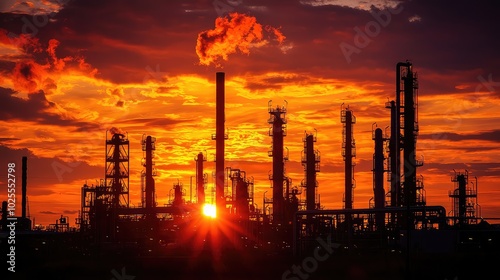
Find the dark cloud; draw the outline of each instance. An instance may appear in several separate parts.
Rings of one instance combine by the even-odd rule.
[[[489,141],[498,143],[500,140],[500,128],[495,130],[485,131],[476,132],[478,133],[463,134],[448,132],[437,133],[431,134],[421,134],[418,138],[424,139],[437,140],[452,141],[454,142],[466,140],[478,140]]]
[[[28,195],[33,196],[53,194],[55,192],[50,188],[46,188],[47,184],[69,184],[75,182],[81,182],[82,186],[86,179],[98,178],[104,176],[102,167],[91,166],[86,163],[76,159],[72,162],[68,162],[58,158],[49,158],[39,157],[35,155],[27,148],[21,149],[13,149],[0,144],[0,153],[2,156],[0,159],[0,163],[3,167],[12,162],[15,163],[19,178],[21,177],[22,157],[27,156],[27,175]]]
[[[466,170],[468,171],[470,176],[477,176],[480,183],[480,177],[493,176],[498,176],[500,172],[500,163],[493,162],[489,163],[470,163],[466,162],[446,163],[433,163],[425,163],[422,167],[418,168],[418,173],[424,175],[425,178],[426,174],[446,174],[450,175],[450,176],[454,174],[454,170],[458,172],[463,172]]]
[[[43,214],[56,215],[60,214],[60,213],[49,211],[40,211],[37,213]]]
[[[13,138],[15,137],[10,138],[5,137],[1,138],[0,137],[0,142],[5,142],[10,141],[19,140],[19,138]]]
[[[42,125],[57,125],[67,127],[75,127],[74,129],[78,131],[86,131],[99,129],[99,125],[94,123],[64,118],[60,115],[46,111],[49,109],[55,109],[56,104],[48,100],[42,90],[35,93],[29,94],[27,99],[17,97],[14,91],[10,89],[0,87],[0,105],[2,109],[0,112],[0,120],[5,121],[11,121],[15,120],[22,121],[30,121]]]
[[[247,81],[245,87],[251,91],[256,91],[260,90],[273,89],[280,90],[284,86],[291,85],[308,84],[311,78],[306,75],[296,75],[290,76],[282,75],[277,75],[277,76],[262,78],[257,81]]]
[[[180,120],[169,118],[141,118],[137,119],[130,119],[118,122],[118,124],[124,124],[122,125],[131,124],[136,124],[147,127],[162,127],[166,128],[184,122],[189,121],[187,120]]]

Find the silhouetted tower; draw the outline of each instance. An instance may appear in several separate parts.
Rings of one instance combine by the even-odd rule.
[[[200,152],[195,159],[196,163],[196,176],[197,196],[197,200],[198,204],[203,205],[205,202],[205,186],[206,178],[203,173],[203,162],[207,160],[205,156]]]
[[[272,180],[273,196],[273,222],[279,224],[284,221],[284,215],[285,211],[284,206],[284,199],[283,190],[285,179],[285,170],[284,166],[287,159],[284,156],[284,136],[286,136],[286,106],[273,108],[270,100],[268,104],[268,111],[270,115],[268,122],[271,126],[269,130],[269,134],[272,138],[272,147],[270,151],[268,151],[268,156],[273,157],[273,171],[269,179]]]
[[[400,159],[401,149],[401,136],[399,130],[399,111],[395,101],[391,101],[386,103],[386,108],[389,108],[391,111],[391,134],[389,142],[389,173],[388,180],[390,183],[390,199],[391,197],[390,205],[391,207],[402,206],[401,185],[401,163]]]
[[[416,142],[419,129],[418,124],[418,85],[417,74],[413,72],[412,63],[408,61],[396,63],[396,101],[386,105],[391,111],[391,141],[390,145],[391,169],[391,193],[396,201],[394,206],[410,206],[425,205],[425,197],[423,180],[417,179],[416,173],[417,167],[423,166],[423,161],[416,160]],[[401,160],[401,150],[404,154]],[[393,190],[396,193],[392,194]]]
[[[141,164],[146,168],[142,174],[144,178],[145,182],[145,187],[143,190],[143,198],[142,205],[151,211],[152,208],[156,207],[155,185],[154,176],[156,176],[156,173],[154,169],[154,164],[153,160],[156,140],[156,138],[150,136],[144,137],[143,134],[142,145],[142,149],[145,155]]]
[[[452,217],[455,225],[461,226],[467,224],[477,224],[478,213],[480,208],[477,202],[477,177],[475,182],[469,182],[468,179],[469,175],[467,170],[463,173],[455,172],[455,173],[451,180],[455,183],[454,190],[449,192],[449,197],[452,198]]]
[[[232,212],[240,219],[248,220],[249,216],[250,190],[249,192],[250,181],[246,177],[246,172],[239,169],[233,169],[229,168],[229,178],[232,182],[231,193],[232,206],[233,206]]]
[[[129,141],[124,134],[117,133],[113,133],[111,139],[106,136],[106,158],[105,173],[106,187],[110,188],[111,200],[111,206],[115,209],[119,207],[129,207]]]
[[[184,194],[183,185],[182,183],[178,181],[178,182],[173,184],[174,198],[173,202],[171,203],[175,206],[179,206],[183,204],[184,203],[183,196]]]
[[[290,195],[290,210],[289,208],[290,213],[289,216],[292,217],[299,209],[299,201],[298,196],[300,193],[297,187],[293,187],[291,190]]]
[[[417,74],[413,72],[411,62],[397,64],[401,67],[397,71],[402,76],[398,84],[403,86],[403,93],[400,86],[397,90],[399,95],[403,95],[402,100],[400,97],[402,111],[400,112],[401,123],[405,124],[402,128],[404,132],[402,142],[403,140],[404,170],[403,168],[404,180],[403,184],[405,195],[405,205],[408,204],[411,206],[418,205],[425,205],[425,198],[423,192],[423,181],[417,181],[417,177],[416,173],[417,167],[422,166],[424,163],[416,160],[416,142],[419,128],[418,125],[418,87]]]
[[[304,167],[305,174],[305,178],[303,182],[302,181],[302,186],[306,188],[306,210],[312,210],[319,209],[319,206],[316,202],[316,189],[318,185],[316,178],[316,173],[320,171],[320,156],[318,151],[314,149],[314,143],[317,139],[315,135],[306,133],[303,140],[304,144],[304,148],[301,162]]]
[[[374,201],[374,209],[381,209],[385,207],[384,173],[385,171],[384,164],[385,159],[384,152],[384,143],[387,139],[384,134],[381,128],[377,128],[373,131],[372,138],[375,143],[374,153],[373,158],[373,179]],[[384,224],[384,213],[377,213],[375,220],[377,228],[379,229],[383,228]]]
[[[352,158],[356,157],[355,141],[353,135],[353,126],[356,122],[356,119],[352,111],[348,107],[344,108],[344,103],[341,106],[341,123],[343,123],[343,130],[342,155],[344,159],[345,163],[345,180],[344,209],[352,209],[353,205],[353,190],[355,186],[354,181],[354,166]]]
[[[225,146],[225,140],[228,138],[225,132],[225,72],[217,72],[216,75],[216,134],[212,136],[212,140],[216,140],[216,168],[215,172],[216,182],[216,206],[219,211],[218,215],[222,213],[221,210],[225,208],[224,186],[225,172],[224,166]]]

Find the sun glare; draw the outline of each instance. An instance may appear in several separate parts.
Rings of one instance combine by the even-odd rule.
[[[215,218],[216,216],[216,209],[215,205],[211,204],[204,204],[203,207],[202,211],[204,215],[211,218]]]

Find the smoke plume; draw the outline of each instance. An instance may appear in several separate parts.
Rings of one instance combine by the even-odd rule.
[[[248,15],[237,13],[231,13],[225,17],[218,17],[215,22],[215,29],[204,31],[198,34],[196,50],[201,65],[208,65],[213,64],[220,67],[220,59],[227,61],[229,55],[238,52],[245,54],[249,54],[252,47],[262,47],[270,42],[265,37],[270,38],[274,38],[280,45],[286,38],[279,29],[271,26],[263,26],[257,22],[256,18]]]

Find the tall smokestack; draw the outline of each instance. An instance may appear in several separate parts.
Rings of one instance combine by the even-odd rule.
[[[203,170],[203,161],[205,161],[205,159],[203,155],[204,154],[200,152],[197,157],[196,160],[196,175],[197,195],[197,200],[198,204],[203,205],[205,202],[204,181]]]
[[[219,210],[225,208],[224,187],[224,181],[225,173],[224,166],[225,132],[225,72],[217,72],[216,75],[216,133],[215,137],[216,143],[216,205]]]
[[[27,193],[26,195],[27,189],[27,158],[28,157],[24,156],[22,158],[22,218],[25,219],[26,217],[26,201]]]

